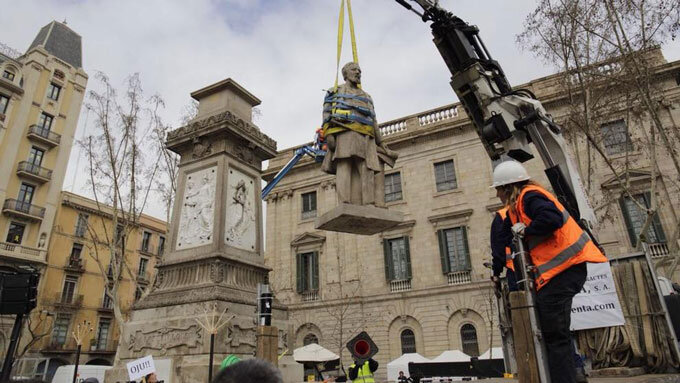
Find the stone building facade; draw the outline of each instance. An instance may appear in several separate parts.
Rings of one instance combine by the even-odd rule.
[[[317,163],[308,159],[301,161],[273,190],[267,199],[266,262],[273,270],[270,279],[277,298],[289,306],[295,348],[314,341],[342,355],[345,367],[351,362],[344,344],[361,330],[367,331],[381,350],[375,358],[382,364],[377,374],[378,381],[386,379],[386,364],[406,352],[416,352],[431,359],[446,350],[460,350],[472,355],[478,355],[500,344],[495,303],[488,279],[491,272],[482,264],[490,260],[489,231],[492,217],[501,204],[491,188],[492,166],[470,121],[459,104],[451,104],[381,124],[380,129],[389,146],[401,154],[395,167],[386,171],[385,193],[388,209],[404,212],[405,221],[397,227],[371,237],[314,230],[314,220],[336,206],[334,178],[323,173]],[[601,223],[596,231],[610,259],[634,250],[632,234],[641,230],[640,210],[626,201],[612,174],[584,143],[584,138],[567,130],[566,135],[582,172],[589,171],[588,188]],[[680,195],[672,181],[679,179],[669,155],[659,148],[657,167],[661,173],[655,189],[660,207],[647,237],[652,254],[658,265],[669,264],[669,246],[678,218]],[[676,130],[680,121],[680,61],[666,63],[656,50],[659,57],[655,80],[662,102],[660,106],[664,126]],[[649,191],[651,162],[643,144],[628,152],[629,166],[622,168],[620,154],[611,156],[618,169],[626,169],[635,196],[644,205],[645,191]],[[534,92],[558,121],[564,121],[568,108],[565,94],[558,85],[565,76],[556,74],[522,85]],[[599,138],[611,149],[638,136],[644,138],[649,127],[649,116],[623,120],[624,134],[612,135],[612,124],[621,124],[624,109],[611,115],[611,123],[602,124]],[[288,161],[296,148],[282,150],[270,163],[264,179],[270,180]],[[539,158],[525,163],[534,179],[548,186]]]
[[[100,267],[106,268],[111,257],[107,245],[102,239],[115,232],[111,215],[112,209],[106,206],[98,206],[94,200],[68,192],[62,192],[48,249],[47,266],[42,274],[37,307],[31,314],[31,326],[36,329],[35,334],[41,335],[19,362],[14,375],[41,377],[48,381],[60,365],[75,364],[76,345],[72,332],[85,321],[90,323],[93,331],[85,336],[80,359],[80,364],[112,365],[119,341],[119,330],[114,315],[114,299],[105,294],[105,284],[113,281],[113,275],[105,277]],[[144,214],[139,217],[138,224],[125,235],[126,261],[128,271],[123,272],[118,289],[117,302],[124,315],[128,315],[132,305],[142,297],[155,276],[155,268],[165,250],[167,224],[163,221]],[[22,339],[21,349],[35,338],[29,332],[25,332]]]

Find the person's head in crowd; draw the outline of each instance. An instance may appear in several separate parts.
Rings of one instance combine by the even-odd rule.
[[[211,383],[283,383],[281,372],[269,362],[259,359],[248,359],[231,365],[221,370]]]
[[[144,378],[143,382],[146,383],[157,383],[158,381],[157,375],[155,373],[151,373],[147,375]]]
[[[99,383],[99,380],[97,378],[93,377],[89,377],[84,380],[83,383]]]

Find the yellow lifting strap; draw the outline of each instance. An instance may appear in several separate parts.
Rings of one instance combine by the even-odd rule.
[[[341,55],[343,39],[344,23],[344,18],[345,0],[341,0],[341,4],[339,16],[338,27],[337,53],[336,70],[336,78],[335,80],[334,91],[337,90],[338,84],[339,66]],[[355,36],[353,19],[351,7],[351,0],[346,0],[349,23],[349,27],[350,33],[352,50],[353,58],[353,62],[359,64]]]

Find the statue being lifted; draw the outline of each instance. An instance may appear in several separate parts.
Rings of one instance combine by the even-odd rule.
[[[361,78],[361,69],[357,63],[351,62],[343,66],[342,73],[345,83],[328,91],[324,100],[323,117],[323,134],[327,143],[328,150],[322,165],[323,172],[336,175],[336,189],[339,204],[384,206],[384,163],[393,166],[398,154],[387,147],[382,140],[376,118],[371,96],[360,88]]]

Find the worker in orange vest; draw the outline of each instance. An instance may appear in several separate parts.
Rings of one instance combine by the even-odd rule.
[[[506,237],[514,234],[522,237],[529,253],[529,259],[535,270],[536,303],[541,329],[546,345],[550,374],[552,383],[573,383],[577,381],[575,366],[573,342],[570,331],[570,317],[573,298],[582,288],[587,276],[586,262],[601,263],[608,260],[554,195],[541,186],[531,180],[526,170],[520,163],[513,161],[506,161],[501,163],[493,171],[493,186],[501,200],[506,202],[509,220],[505,221],[503,231]]]
[[[513,292],[517,290],[516,280],[514,271],[513,254],[511,242],[513,237],[506,234],[503,230],[505,220],[509,219],[507,215],[508,207],[506,206],[497,211],[492,222],[490,232],[490,239],[492,254],[492,270],[493,274],[491,279],[496,287],[497,291],[500,291],[500,276],[504,268],[507,268],[506,274],[509,290]],[[506,201],[501,201],[505,204]]]

